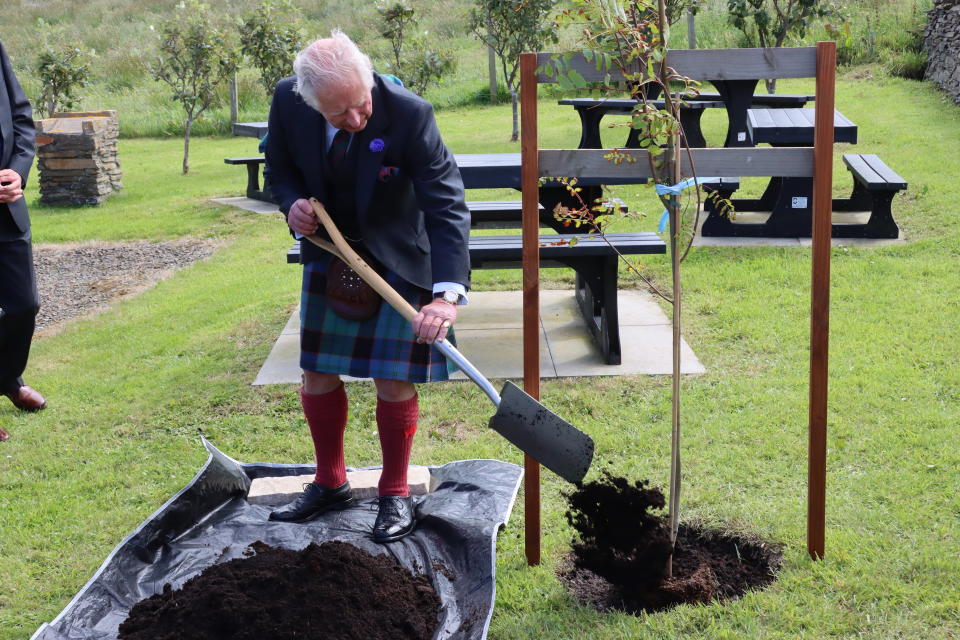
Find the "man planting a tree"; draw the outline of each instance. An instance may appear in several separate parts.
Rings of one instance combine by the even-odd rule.
[[[349,402],[340,375],[373,379],[377,390],[376,417],[383,460],[374,541],[391,542],[409,534],[416,524],[406,474],[419,412],[415,383],[447,380],[450,367],[430,343],[446,338],[469,286],[469,218],[458,168],[440,136],[430,103],[372,72],[370,61],[345,34],[336,29],[329,38],[314,41],[296,56],[293,76],[279,82],[270,109],[266,162],[271,187],[294,235],[312,235],[318,232],[318,220],[309,201],[312,196],[324,206],[342,233],[419,312],[411,327],[401,316],[364,286],[348,267],[310,243],[302,242],[303,278],[301,305],[301,403],[314,443],[317,465],[316,477],[294,503],[271,513],[271,520],[300,522],[351,504],[350,487],[346,479],[343,441]]]

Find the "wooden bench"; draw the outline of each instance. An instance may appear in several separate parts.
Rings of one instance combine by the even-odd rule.
[[[653,233],[610,233],[604,239],[598,236],[577,236],[578,242],[570,247],[568,241],[571,236],[540,235],[540,258],[542,267],[569,267],[576,272],[575,297],[579,310],[592,337],[602,353],[606,364],[620,364],[622,351],[620,338],[617,297],[618,259],[617,251],[625,255],[652,254],[664,254],[667,250],[661,237]],[[522,268],[522,241],[519,235],[505,236],[471,236],[469,243],[471,269],[495,269]],[[287,254],[287,263],[300,263],[300,242],[296,241]]]
[[[260,179],[261,165],[265,165],[265,158],[262,156],[255,157],[225,158],[224,163],[231,165],[241,165],[246,166],[247,172],[247,179],[246,196],[249,198],[277,204],[270,190],[265,178],[261,189]]]
[[[520,228],[522,216],[522,201],[503,200],[505,201],[466,201],[471,217],[471,228]],[[546,213],[542,205],[539,208],[541,217]],[[541,227],[549,226],[541,219]]]
[[[855,180],[850,198],[833,200],[833,211],[870,211],[870,216],[866,224],[833,225],[833,237],[897,238],[900,230],[893,218],[891,208],[892,199],[898,192],[907,188],[907,182],[874,154],[844,154],[843,161]]]

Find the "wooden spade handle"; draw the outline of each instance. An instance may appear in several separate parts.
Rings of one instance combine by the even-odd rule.
[[[333,241],[333,246],[328,242],[313,235],[303,236],[321,248],[330,252],[342,259],[389,304],[409,322],[413,321],[418,312],[387,282],[355,252],[339,231],[334,222],[319,201],[311,197],[309,201],[317,217]]]
[[[350,247],[321,203],[314,198],[308,199],[317,217],[332,239],[333,243],[311,234],[303,237],[323,249],[342,259],[390,305],[408,321],[412,323],[418,312]],[[445,339],[432,343],[445,357],[451,360],[476,384],[486,393],[495,406],[499,407],[501,400],[500,395],[485,376],[451,344]]]

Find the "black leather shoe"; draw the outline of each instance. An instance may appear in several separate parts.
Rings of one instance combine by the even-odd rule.
[[[351,489],[348,481],[336,488],[327,488],[313,482],[303,486],[304,490],[298,498],[292,503],[272,512],[269,517],[270,520],[285,522],[303,522],[314,518],[328,511],[343,509],[352,505],[354,500],[350,493]]]
[[[398,540],[412,532],[416,524],[412,497],[388,496],[381,496],[378,501],[378,514],[373,531],[373,540],[378,543],[386,543]]]

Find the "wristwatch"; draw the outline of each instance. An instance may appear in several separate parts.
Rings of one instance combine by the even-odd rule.
[[[443,300],[448,303],[453,305],[457,305],[461,296],[458,292],[451,290],[447,290],[445,291],[436,293],[435,297]]]

